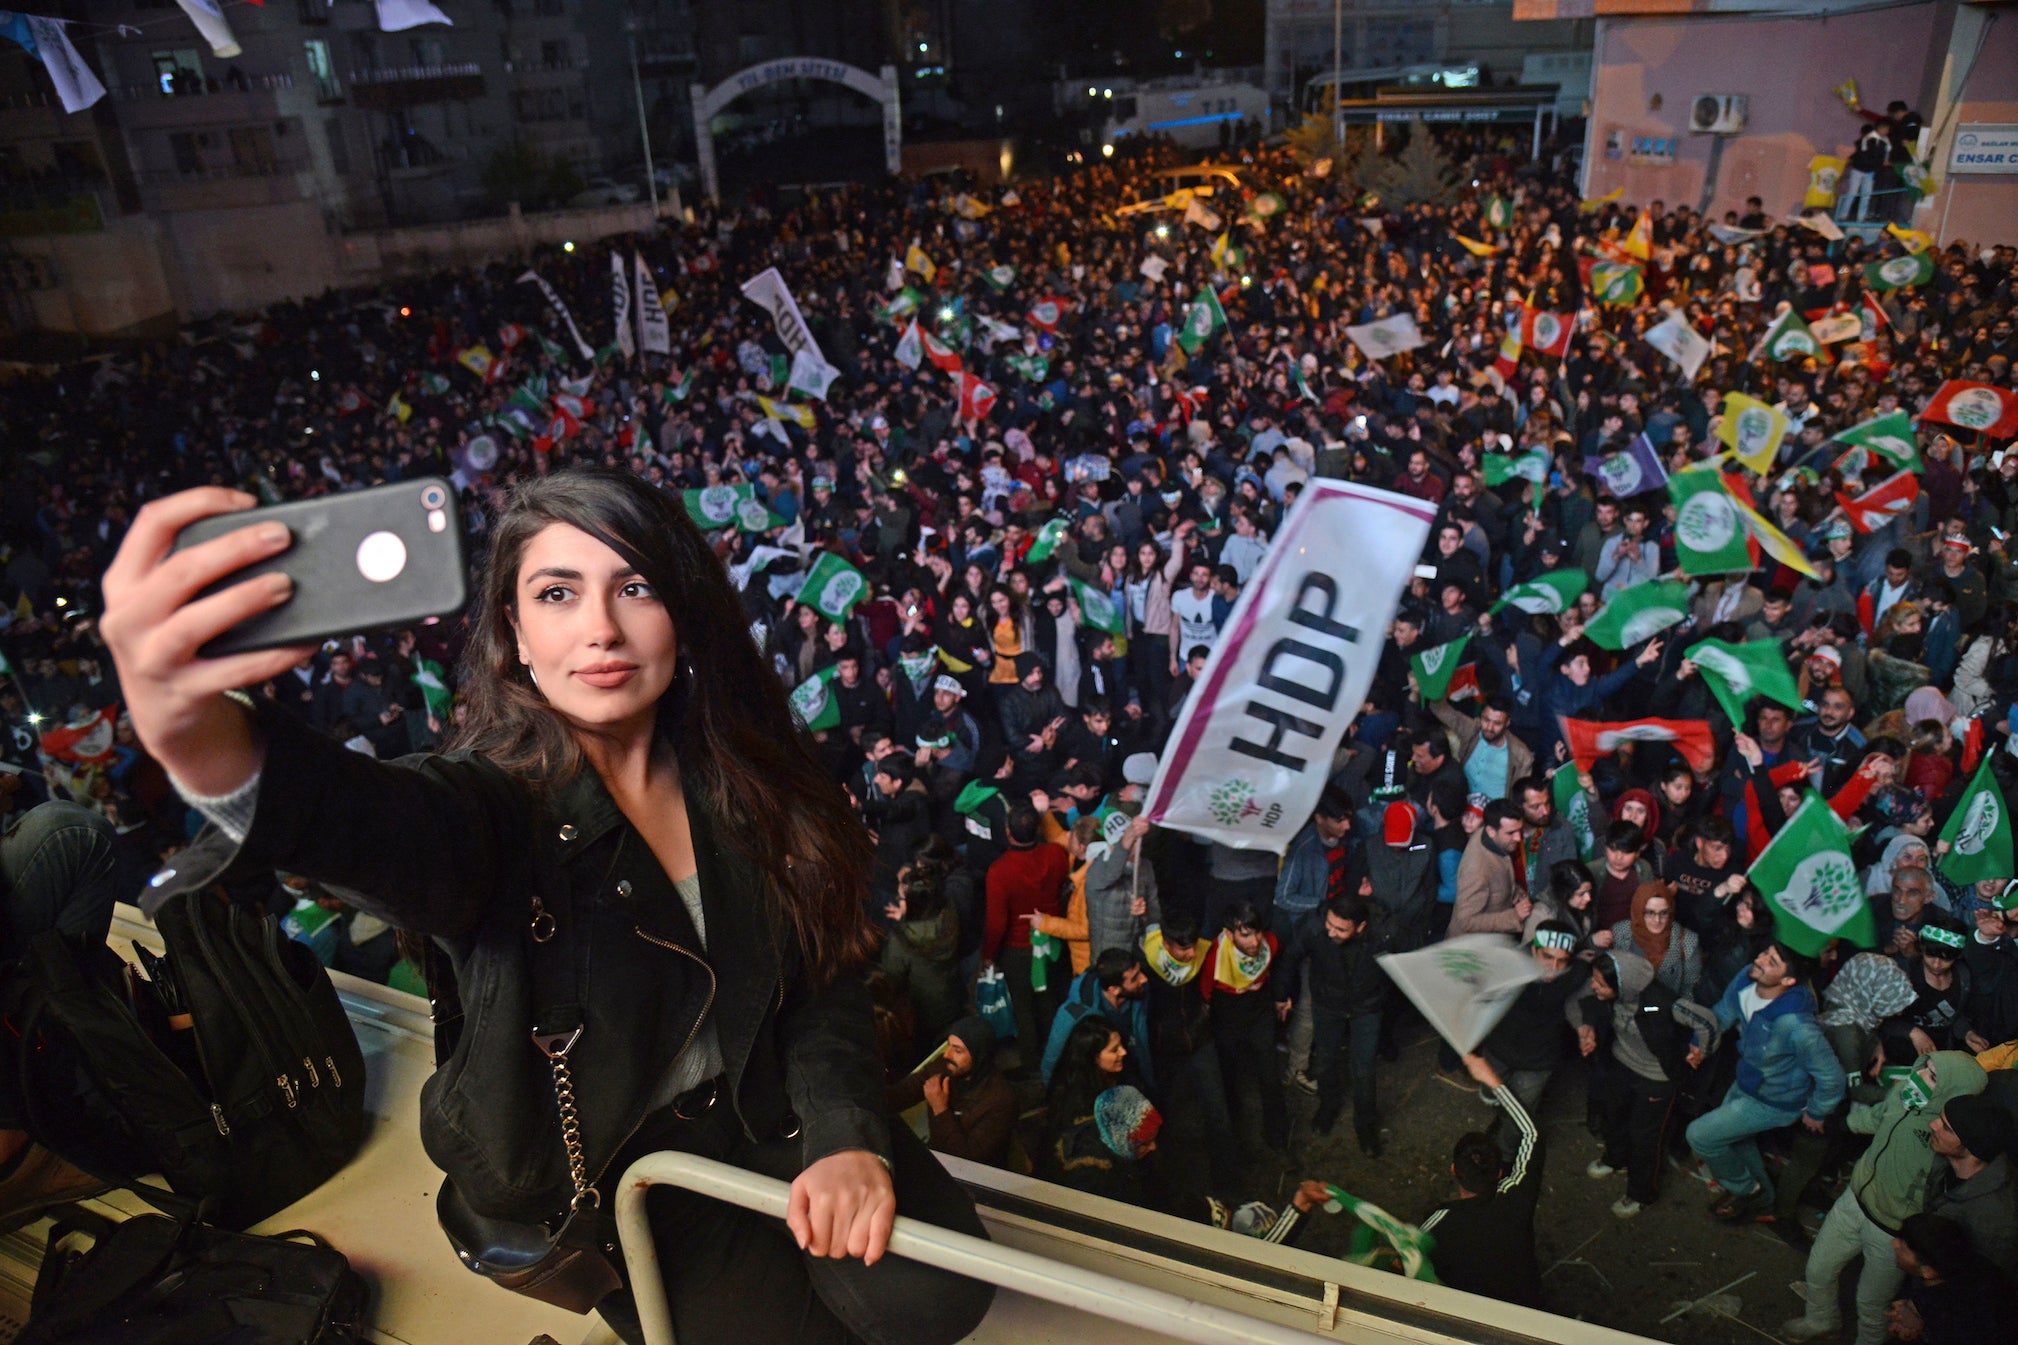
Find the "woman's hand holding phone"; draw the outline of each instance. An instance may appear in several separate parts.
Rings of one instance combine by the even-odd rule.
[[[211,659],[200,657],[197,649],[243,620],[285,603],[293,583],[283,574],[265,574],[199,598],[204,589],[248,565],[285,551],[291,542],[286,527],[271,522],[245,527],[179,552],[173,550],[179,531],[198,519],[252,508],[257,501],[245,492],[203,486],[150,502],[140,510],[103,580],[105,606],[99,627],[115,662],[127,709],[142,744],[181,784],[201,795],[223,795],[243,785],[260,767],[260,750],[250,718],[221,693],[277,677],[314,650],[308,647],[265,650]]]

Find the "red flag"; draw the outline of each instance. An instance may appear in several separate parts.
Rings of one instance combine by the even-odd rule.
[[[337,403],[337,413],[339,417],[347,417],[363,411],[366,406],[365,400],[360,392],[354,388],[346,388],[339,396]]]
[[[544,437],[553,442],[561,442],[579,433],[580,422],[563,410],[557,410],[549,423]]]
[[[518,345],[526,337],[526,330],[520,324],[506,323],[500,326],[498,333],[501,345],[504,349],[509,350]]]
[[[1499,350],[1492,367],[1503,382],[1512,378],[1517,371],[1522,349],[1522,345],[1519,335],[1514,331],[1509,331],[1502,339]]]
[[[1986,739],[1986,730],[1981,715],[1976,715],[1960,721],[1964,729],[1959,735],[1962,746],[1961,773],[1966,776],[1973,772],[1980,763]]]
[[[1623,722],[1601,722],[1565,717],[1561,722],[1570,755],[1580,769],[1587,771],[1598,758],[1612,754],[1624,743],[1645,741],[1671,743],[1697,773],[1708,773],[1714,761],[1714,742],[1708,722],[1699,720],[1680,721],[1652,718]]]
[[[49,758],[75,764],[97,765],[111,762],[115,755],[115,730],[120,707],[112,706],[90,714],[86,717],[44,732],[40,735],[40,751]]]
[[[927,360],[935,367],[943,371],[956,374],[963,371],[963,362],[958,353],[937,338],[920,330],[923,351]]]
[[[986,419],[995,403],[997,395],[994,389],[970,373],[963,371],[960,375],[960,414],[962,418],[974,420]]]
[[[1539,354],[1561,359],[1567,354],[1574,331],[1574,322],[1555,313],[1523,305],[1519,329],[1519,337],[1521,344]]]
[[[1057,326],[1070,306],[1069,302],[1051,295],[1036,300],[1028,311],[1027,317],[1031,324],[1048,333],[1055,333]]]
[[[1445,699],[1452,702],[1474,698],[1481,694],[1477,676],[1477,667],[1475,663],[1461,664],[1454,673],[1446,689]]]
[[[1987,384],[1952,379],[1943,383],[1919,417],[2002,438],[2018,437],[2018,394]]]
[[[1901,471],[1859,496],[1852,497],[1843,492],[1836,492],[1836,497],[1853,527],[1860,533],[1872,532],[1909,510],[1919,495],[1918,475],[1910,471]]]
[[[1875,600],[1870,591],[1866,590],[1859,593],[1857,600],[1857,613],[1860,625],[1866,637],[1870,637],[1874,631],[1875,621]]]

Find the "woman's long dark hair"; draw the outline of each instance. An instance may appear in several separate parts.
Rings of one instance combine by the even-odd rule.
[[[1048,1098],[1049,1124],[1054,1131],[1070,1126],[1091,1114],[1094,1099],[1117,1081],[1101,1070],[1098,1059],[1117,1030],[1103,1014],[1093,1014],[1079,1020],[1071,1029],[1055,1066]]]
[[[570,470],[518,485],[496,527],[462,671],[469,716],[448,746],[473,751],[545,788],[557,787],[587,765],[576,735],[543,698],[520,663],[511,619],[522,557],[532,538],[553,523],[570,524],[614,549],[658,594],[672,618],[685,665],[659,706],[658,730],[675,748],[685,789],[695,791],[731,850],[759,869],[769,925],[781,941],[796,944],[810,982],[817,987],[869,957],[873,945],[864,907],[873,848],[841,791],[817,765],[776,676],[761,658],[728,575],[681,504],[633,475]]]

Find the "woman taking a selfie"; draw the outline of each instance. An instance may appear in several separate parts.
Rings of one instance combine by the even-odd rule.
[[[437,1026],[439,1067],[422,1091],[421,1139],[447,1177],[438,1212],[464,1260],[534,1296],[601,1313],[627,1340],[641,1338],[623,1288],[611,1204],[617,1179],[634,1158],[664,1148],[698,1153],[791,1182],[787,1223],[662,1186],[648,1204],[679,1340],[949,1342],[968,1334],[988,1311],[990,1287],[882,1253],[897,1212],[983,1236],[970,1202],[906,1128],[888,1123],[862,969],[873,948],[864,910],[871,846],[840,791],[822,775],[755,645],[727,576],[680,505],[632,476],[566,472],[523,485],[496,526],[462,678],[471,713],[444,754],[379,764],[225,692],[279,675],[308,651],[293,648],[204,659],[195,650],[223,630],[287,600],[285,576],[258,576],[199,599],[206,586],[287,549],[286,529],[261,521],[175,554],[175,534],[195,519],[251,506],[251,497],[216,487],[187,491],[142,509],[105,578],[103,627],[141,740],[213,826],[154,881],[149,906],[232,874],[281,868],[348,890],[345,898],[446,951],[465,1016]]]

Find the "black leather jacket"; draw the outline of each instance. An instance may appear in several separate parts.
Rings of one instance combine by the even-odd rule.
[[[268,746],[252,827],[241,847],[212,826],[156,877],[146,905],[229,878],[276,868],[307,875],[401,928],[432,936],[450,955],[466,1016],[453,1052],[422,1089],[420,1126],[424,1147],[478,1215],[532,1222],[564,1212],[572,1195],[549,1064],[530,1037],[537,1015],[578,1000],[585,1030],[569,1056],[588,1172],[607,1194],[620,1173],[606,1170],[645,1116],[656,1086],[712,1011],[736,1117],[751,1141],[800,1136],[804,1164],[853,1148],[889,1156],[869,998],[861,979],[846,974],[816,993],[800,978],[796,948],[781,953],[762,913],[755,871],[721,840],[700,799],[689,794],[688,807],[708,937],[705,955],[670,879],[590,769],[545,797],[487,760],[460,753],[376,762],[316,735],[282,715],[261,711]],[[566,947],[579,958],[577,973],[534,972],[530,929],[536,889],[546,910],[575,929],[543,948]]]

